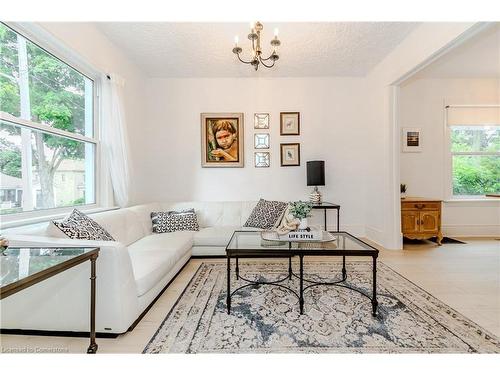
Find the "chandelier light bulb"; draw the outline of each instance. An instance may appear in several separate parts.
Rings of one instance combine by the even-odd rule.
[[[235,47],[237,47],[238,46],[239,38],[237,35],[234,37]]]
[[[276,28],[274,30],[274,36],[277,37],[279,32],[279,30],[280,29]]]

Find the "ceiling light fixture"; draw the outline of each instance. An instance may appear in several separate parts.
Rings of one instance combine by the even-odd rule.
[[[272,39],[270,43],[273,48],[273,50],[269,57],[266,58],[262,57],[261,40],[261,33],[263,26],[261,22],[250,23],[251,28],[251,32],[248,36],[248,38],[252,43],[252,52],[253,58],[249,61],[244,61],[240,56],[241,51],[242,53],[242,48],[238,46],[238,36],[235,36],[235,46],[232,51],[238,58],[240,62],[247,64],[251,64],[254,68],[257,71],[260,64],[267,68],[272,68],[275,64],[279,57],[277,50],[281,43],[278,37],[278,30],[279,29],[275,28],[274,33],[274,39]],[[269,65],[264,62],[269,61],[270,63]]]

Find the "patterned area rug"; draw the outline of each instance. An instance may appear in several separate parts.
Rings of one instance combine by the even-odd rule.
[[[305,291],[304,315],[300,315],[297,297],[287,290],[273,286],[253,286],[241,289],[232,299],[232,308],[230,316],[226,310],[226,263],[204,262],[200,267],[145,349],[143,353],[235,353],[262,352],[285,353],[296,352],[319,353],[329,352],[336,353],[500,353],[500,340],[382,263],[378,263],[378,317],[371,317],[371,301],[356,292],[343,288],[328,286],[314,286]],[[240,261],[240,274],[248,279],[276,280],[287,275],[288,260],[270,260],[266,262]],[[341,263],[333,262],[305,261],[304,277],[314,280],[331,280],[340,277]],[[367,294],[371,295],[371,262],[357,261],[347,263],[348,283],[366,290]],[[286,285],[298,291],[298,280],[294,278]],[[232,279],[232,290],[245,283]],[[294,262],[294,271],[299,269]]]

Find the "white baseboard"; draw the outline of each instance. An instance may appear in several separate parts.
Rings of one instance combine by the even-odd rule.
[[[380,229],[369,226],[365,226],[365,237],[369,240],[382,247],[384,247],[383,242],[384,244],[384,235],[382,231]]]
[[[491,225],[469,224],[459,224],[457,225],[443,225],[442,228],[443,235],[449,237],[500,237],[500,225]]]

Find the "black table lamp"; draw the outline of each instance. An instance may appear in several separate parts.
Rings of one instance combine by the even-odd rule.
[[[306,163],[307,167],[307,186],[315,186],[314,190],[310,194],[310,202],[314,204],[321,204],[321,195],[318,189],[318,186],[324,186],[325,182],[324,161],[309,161]]]

